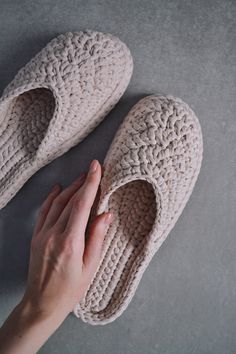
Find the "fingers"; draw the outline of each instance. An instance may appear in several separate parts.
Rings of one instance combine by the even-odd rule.
[[[83,261],[86,271],[92,274],[95,272],[98,265],[100,259],[103,241],[110,224],[111,224],[112,220],[112,214],[110,212],[99,215],[96,219],[95,219],[91,226],[88,239],[86,243],[85,250],[84,249]]]
[[[47,215],[55,198],[57,197],[61,190],[61,186],[58,184],[56,184],[43,203],[39,211],[39,212],[34,230],[33,236],[34,238],[36,234],[38,234],[42,227],[45,221]]]
[[[95,197],[95,198],[94,202],[90,211],[90,214],[87,225],[85,233],[86,232],[87,234],[87,230],[91,227],[90,226],[97,215],[97,209],[100,198],[101,193],[100,186],[101,185],[99,185],[97,193]]]
[[[80,199],[81,198],[81,194],[83,194],[83,188],[79,188],[81,189],[76,193],[73,196],[70,200],[65,208],[58,219],[57,223],[57,229],[61,231],[59,232],[64,232],[66,228],[70,215],[72,211],[73,205],[75,201],[76,198]],[[98,194],[100,193],[97,193],[95,197],[95,202],[94,202],[90,210],[91,214],[93,210],[96,206],[95,204]],[[87,181],[89,177],[84,180]],[[68,235],[68,232],[67,233]]]
[[[83,181],[80,186],[77,190],[72,196],[69,200],[56,222],[56,227],[58,231],[63,232],[64,232],[72,209],[73,203],[77,193],[83,184],[85,180],[85,178],[83,178]]]
[[[79,178],[74,181],[70,186],[65,189],[54,199],[50,209],[46,217],[43,227],[45,229],[52,227],[55,224],[61,213],[64,209],[68,202],[74,194],[82,185],[83,184],[86,177],[86,174],[82,174]]]
[[[92,205],[93,205],[98,189],[101,178],[101,167],[98,161],[94,160],[91,164],[87,177],[82,187],[76,195],[75,195],[71,211],[67,225],[65,229],[65,234],[74,237],[84,237],[85,232]]]

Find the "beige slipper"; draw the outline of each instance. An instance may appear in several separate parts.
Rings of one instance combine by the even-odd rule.
[[[203,150],[201,128],[193,111],[181,99],[168,96],[153,95],[143,99],[134,106],[125,119],[115,136],[104,162],[105,170],[101,185],[101,195],[98,208],[98,214],[110,210],[114,216],[114,220],[105,238],[101,261],[93,280],[84,298],[74,309],[74,313],[84,321],[93,324],[105,324],[114,320],[125,310],[132,298],[144,272],[150,261],[170,232],[188,201],[200,171]]]
[[[124,43],[112,35],[89,31],[84,32],[68,33],[61,35],[54,39],[22,69],[4,91],[0,101],[0,208],[4,207],[30,177],[39,169],[67,151],[82,140],[95,128],[118,101],[124,92],[130,80],[132,74],[133,64],[130,52]]]

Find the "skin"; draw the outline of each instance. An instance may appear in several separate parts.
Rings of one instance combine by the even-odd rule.
[[[14,309],[0,329],[0,353],[11,354],[29,354],[36,353],[46,341],[57,329],[76,305],[83,297],[98,266],[100,258],[103,240],[109,226],[112,221],[112,214],[108,212],[95,217],[89,228],[88,238],[85,234],[91,210],[96,198],[101,177],[101,167],[98,161],[93,160],[88,173],[80,176],[77,180],[63,191],[59,185],[55,186],[41,207],[37,220],[31,242],[29,269],[26,290],[21,301]]]

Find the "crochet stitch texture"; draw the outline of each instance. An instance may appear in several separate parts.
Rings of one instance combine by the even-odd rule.
[[[90,324],[105,324],[114,320],[125,310],[132,298],[144,272],[150,261],[170,232],[188,201],[198,176],[201,164],[203,147],[201,129],[197,118],[188,105],[178,98],[171,96],[152,95],[141,100],[133,107],[118,130],[106,156],[104,163],[105,169],[101,184],[101,194],[97,214],[110,210],[114,215],[114,220],[105,237],[100,265],[88,290],[81,302],[74,309],[74,314]]]
[[[4,207],[30,177],[39,169],[67,151],[73,146],[80,142],[95,128],[118,101],[123,94],[131,78],[133,67],[133,61],[129,50],[124,43],[112,35],[89,31],[62,34],[54,39],[23,68],[19,71],[12,82],[6,87],[0,100],[0,208]]]

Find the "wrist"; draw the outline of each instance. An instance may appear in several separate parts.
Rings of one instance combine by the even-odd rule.
[[[18,311],[23,320],[27,322],[45,322],[43,321],[50,322],[60,323],[67,317],[68,313],[68,312],[62,310],[61,308],[57,310],[55,309],[51,310],[46,307],[40,306],[38,305],[27,296],[25,294],[22,299],[18,305],[17,304]]]
[[[33,306],[33,304],[28,300],[24,298],[23,298],[16,307],[16,311],[19,317],[23,321],[27,323],[38,322],[40,322],[45,319],[48,318],[48,315],[37,309],[37,307]]]
[[[31,302],[24,297],[11,313],[4,323],[0,330],[0,352],[15,354],[28,353],[36,353],[38,350],[55,331],[60,326],[64,319],[61,315],[62,314],[53,316],[38,310]]]

